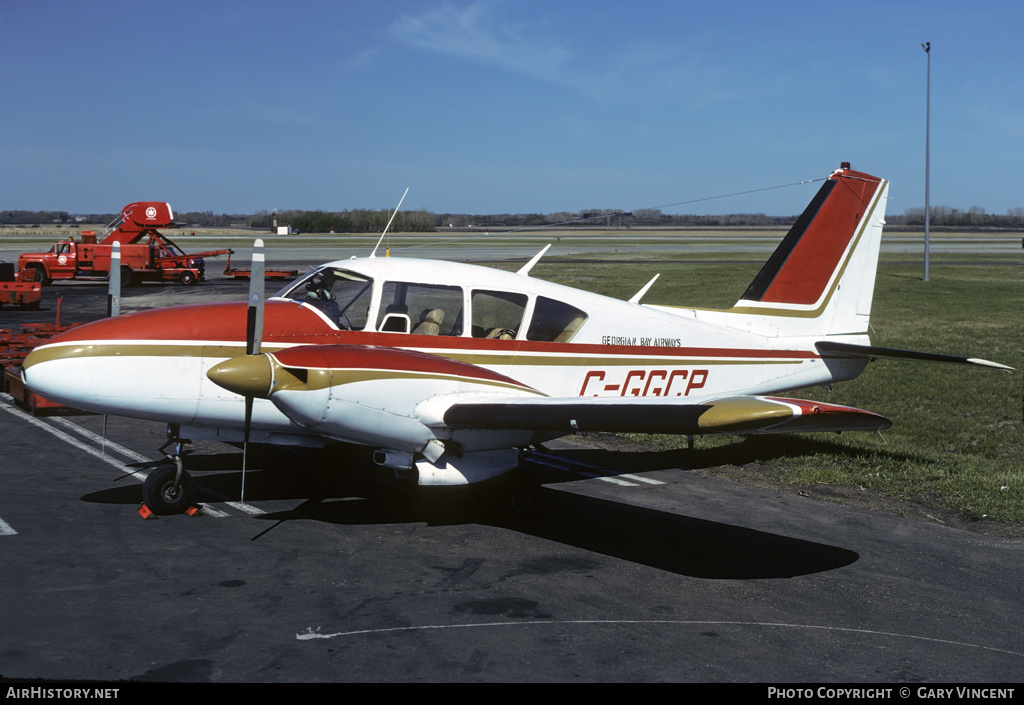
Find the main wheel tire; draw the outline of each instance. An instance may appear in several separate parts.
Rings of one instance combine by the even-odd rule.
[[[519,516],[527,516],[536,513],[540,502],[540,489],[538,485],[530,482],[518,482],[512,488],[510,496],[510,508],[514,515]]]
[[[174,487],[177,470],[174,465],[165,465],[157,468],[149,474],[143,485],[143,499],[147,506],[157,515],[167,515],[184,513],[193,502],[194,486],[190,475],[184,471],[176,488]]]

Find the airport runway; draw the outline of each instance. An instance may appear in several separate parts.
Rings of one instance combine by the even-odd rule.
[[[576,257],[613,252],[644,253],[660,260],[682,260],[716,253],[733,256],[737,253],[750,253],[752,262],[761,263],[775,250],[785,233],[780,232],[732,234],[728,232],[677,232],[666,234],[638,230],[632,238],[621,233],[607,235],[591,232],[576,234],[516,233],[512,242],[499,232],[491,236],[473,237],[464,233],[455,234],[450,238],[415,237],[397,238],[390,251],[393,256],[475,262],[503,260],[528,260],[550,243],[552,257]],[[325,243],[301,249],[277,248],[273,240],[268,240],[267,266],[295,267],[304,272],[311,264],[357,256],[366,256],[375,243],[371,238],[307,238],[313,242],[322,239]],[[929,249],[932,254],[986,255],[996,259],[1022,255],[1022,242],[1019,233],[987,236],[965,236],[943,232],[932,236]],[[910,261],[924,257],[923,234],[890,234],[883,237],[881,248],[883,258],[899,255]],[[233,262],[244,262],[251,252],[252,236],[240,236],[229,245],[237,252]],[[378,254],[384,253],[383,244]]]
[[[716,253],[733,256],[739,253],[749,253],[753,262],[762,263],[786,234],[782,231],[735,233],[729,230],[664,232],[637,230],[606,234],[599,231],[565,232],[527,232],[482,234],[438,232],[434,235],[397,235],[379,245],[378,254],[382,256],[389,244],[393,256],[473,262],[510,260],[527,261],[547,245],[551,245],[550,257],[576,257],[613,252],[645,253],[660,260],[684,260]],[[335,260],[368,255],[378,242],[374,236],[340,234],[335,236],[321,235],[301,235],[303,245],[295,246],[284,238],[273,236],[265,237],[267,266],[305,271],[311,266]],[[954,233],[932,233],[929,251],[936,255],[986,255],[998,260],[1010,257],[1006,264],[1019,264],[1023,241],[1019,233],[983,235],[965,235]],[[229,247],[235,251],[231,261],[234,267],[247,267],[253,242],[262,233],[246,230],[236,235],[193,239],[172,230],[171,237],[187,251],[209,248]],[[909,262],[924,256],[924,237],[918,233],[896,233],[883,236],[881,251],[884,259],[899,255]],[[24,238],[0,231],[0,261],[16,262],[24,247]],[[224,268],[225,258],[207,259],[210,280],[215,280]],[[37,249],[44,250],[53,243],[48,241]]]
[[[158,459],[164,431],[160,424],[95,417],[90,415],[31,416],[0,398],[0,595],[0,676],[13,679],[197,682],[579,682],[644,681],[802,683],[1015,683],[1024,676],[1024,542],[819,501],[790,490],[756,488],[687,470],[685,453],[593,452],[587,438],[551,444],[556,455],[574,463],[569,469],[544,471],[540,507],[526,519],[506,512],[501,491],[412,496],[343,471],[362,467],[356,456],[330,459],[281,453],[264,456],[246,479],[246,505],[238,504],[240,453],[231,446],[203,443],[189,459],[205,514],[142,520],[140,463]],[[67,321],[102,316],[105,286],[77,283],[49,287],[42,312],[3,312],[5,326],[17,320],[51,320],[58,291]],[[186,297],[244,299],[244,283],[219,280],[197,287],[141,287],[134,306],[158,305]]]

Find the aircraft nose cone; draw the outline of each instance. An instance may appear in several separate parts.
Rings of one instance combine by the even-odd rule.
[[[46,365],[44,370],[44,365],[49,359],[49,355],[37,348],[28,354],[22,364],[22,376],[29,388],[34,392],[52,398],[55,392],[59,392],[61,376],[51,374],[50,366]],[[65,384],[68,379],[64,378]]]
[[[226,360],[212,367],[207,373],[208,378],[216,384],[230,391],[243,396],[267,399],[273,390],[274,380],[273,364],[267,354],[240,356]]]

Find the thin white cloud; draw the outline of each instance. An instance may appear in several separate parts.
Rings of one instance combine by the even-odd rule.
[[[570,88],[597,100],[614,100],[626,96],[642,102],[670,100],[673,106],[694,111],[747,98],[754,94],[771,94],[779,89],[778,82],[750,67],[738,72],[736,63],[709,61],[723,46],[734,47],[736,37],[703,32],[668,43],[663,39],[632,40],[601,44],[600,51],[584,43],[572,47],[564,37],[578,36],[569,27],[563,32],[553,31],[544,20],[519,21],[510,17],[515,6],[503,0],[477,0],[463,6],[446,1],[416,14],[403,14],[388,27],[389,37],[403,45],[528,77],[541,82]]]
[[[577,83],[570,68],[573,52],[559,44],[539,39],[536,28],[502,19],[497,11],[503,3],[481,1],[459,8],[447,2],[417,15],[403,15],[390,26],[389,33],[392,38],[405,45],[428,51],[436,52],[500,68],[510,72],[557,84],[570,85]]]

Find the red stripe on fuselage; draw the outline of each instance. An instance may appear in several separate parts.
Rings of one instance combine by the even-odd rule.
[[[281,365],[287,367],[313,369],[349,369],[382,370],[418,374],[447,375],[492,381],[519,386],[526,386],[512,379],[479,366],[430,354],[396,348],[359,345],[318,345],[284,349],[273,355]]]
[[[224,342],[246,341],[247,302],[235,303],[207,303],[136,312],[116,317],[104,319],[80,326],[52,339],[56,342],[139,340],[155,341]],[[265,308],[264,321],[265,341],[314,343],[319,342],[333,342],[337,332],[313,311],[296,303],[268,302]]]
[[[336,330],[309,307],[290,302],[268,301],[265,308],[263,345],[330,345],[373,346],[379,348],[412,348],[453,352],[509,354],[528,353],[585,356],[627,356],[661,358],[725,358],[751,360],[816,359],[818,355],[812,351],[706,347],[665,347],[579,343],[562,343],[353,331]],[[138,312],[101,320],[77,327],[50,340],[52,344],[87,342],[148,341],[189,342],[199,344],[244,343],[246,335],[246,302],[201,304]]]

